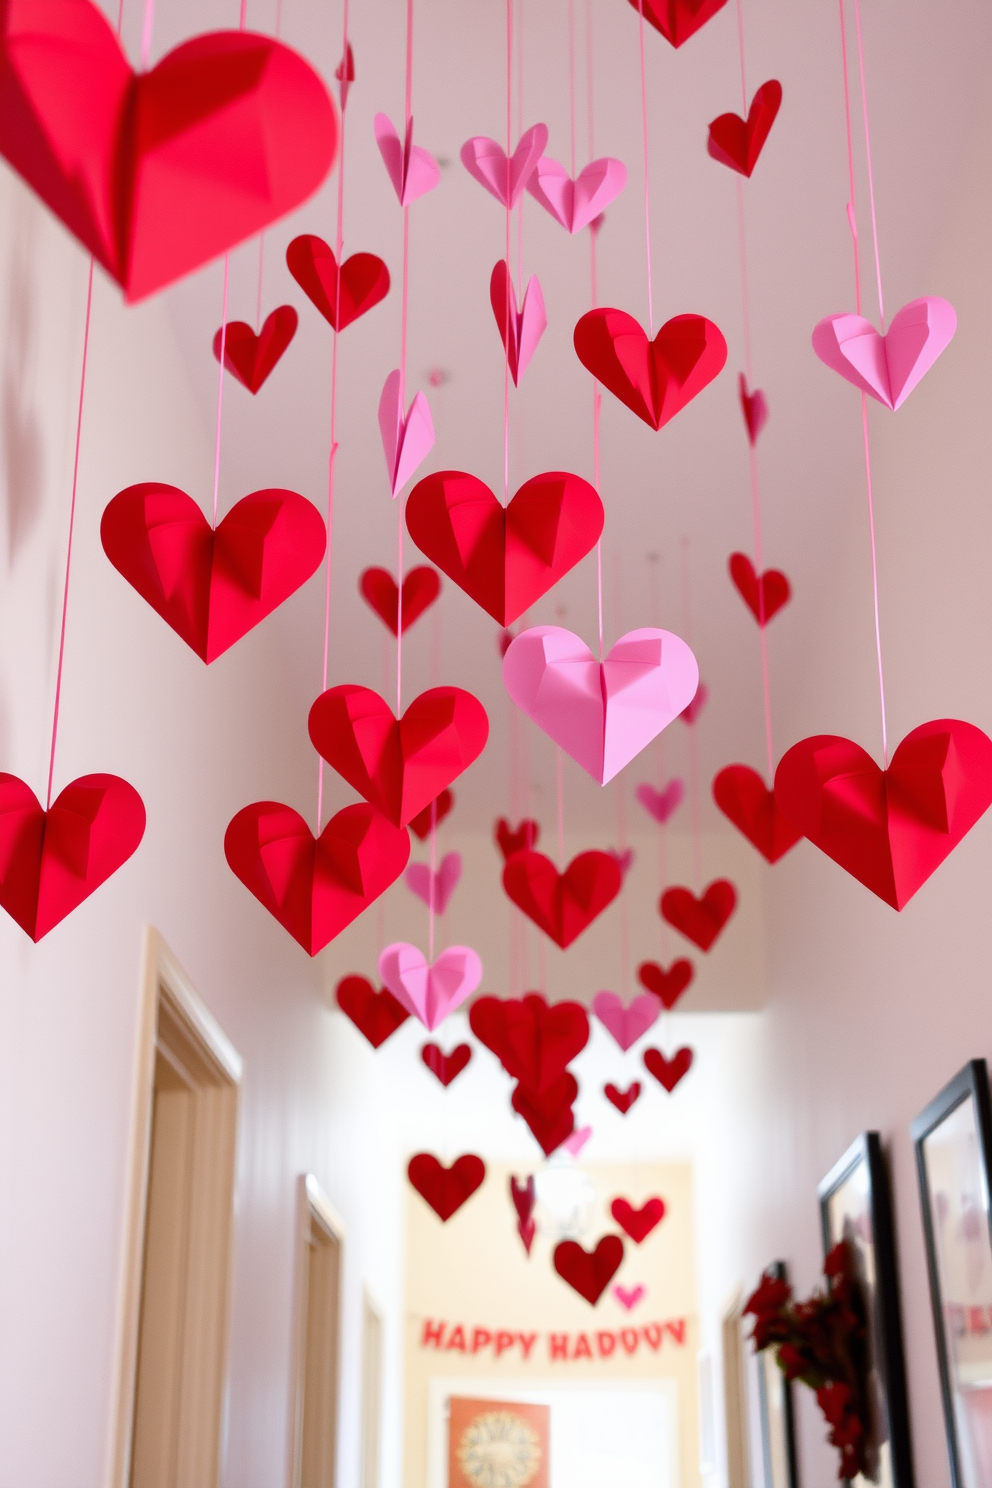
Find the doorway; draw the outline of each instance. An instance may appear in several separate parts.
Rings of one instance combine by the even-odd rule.
[[[298,1357],[295,1396],[296,1431],[293,1488],[335,1488],[338,1428],[340,1306],[343,1226],[311,1174],[301,1180],[300,1230],[301,1238],[298,1325]]]
[[[366,1289],[363,1300],[362,1429],[362,1445],[361,1488],[379,1488],[379,1449],[381,1426],[382,1366],[382,1315]]]

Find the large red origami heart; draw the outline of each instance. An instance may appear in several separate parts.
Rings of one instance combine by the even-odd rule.
[[[257,491],[239,501],[213,530],[194,501],[175,486],[144,482],[121,491],[107,505],[101,523],[101,538],[106,555],[119,572],[204,662],[211,663],[300,587],[319,566],[327,542],[323,519],[313,504],[293,491],[274,489]]]
[[[669,1060],[659,1049],[649,1048],[643,1052],[643,1061],[647,1069],[668,1093],[672,1093],[676,1087],[689,1071],[693,1062],[693,1054],[690,1048],[683,1046]]]
[[[687,958],[677,958],[668,969],[655,962],[650,961],[642,963],[638,968],[638,979],[645,988],[660,999],[664,1007],[669,1010],[674,1006],[693,980],[694,970],[692,963]]]
[[[637,1244],[641,1244],[663,1219],[666,1212],[665,1201],[659,1197],[651,1197],[639,1208],[635,1208],[627,1199],[620,1197],[612,1201],[610,1211],[612,1216],[628,1236]]]
[[[565,1071],[542,1092],[530,1090],[522,1082],[516,1085],[511,1095],[511,1107],[523,1118],[547,1157],[557,1149],[574,1131],[574,1118],[572,1107],[578,1095],[578,1084],[574,1076]]]
[[[431,1153],[418,1153],[410,1160],[407,1171],[410,1182],[444,1223],[465,1203],[484,1181],[486,1171],[484,1161],[475,1154],[463,1154],[449,1168],[445,1168]]]
[[[603,532],[604,512],[599,496],[587,481],[566,472],[546,472],[525,482],[505,509],[485,483],[464,471],[440,471],[418,482],[408,498],[406,517],[408,531],[419,549],[502,626],[510,625],[590,552]]]
[[[594,850],[580,854],[570,863],[564,873],[559,873],[553,862],[542,854],[526,850],[513,854],[506,863],[503,872],[503,886],[509,898],[562,949],[566,949],[618,894],[622,884],[622,872],[616,860],[606,853]]]
[[[624,1244],[619,1236],[610,1234],[602,1237],[593,1251],[588,1253],[577,1241],[567,1240],[559,1243],[554,1250],[554,1266],[559,1275],[590,1304],[595,1305],[620,1267],[624,1257]]]
[[[732,581],[756,619],[762,628],[791,598],[791,587],[785,574],[775,569],[766,569],[759,578],[749,557],[736,551],[727,562]]]
[[[374,1049],[378,1049],[410,1015],[387,988],[377,992],[365,977],[358,975],[348,975],[337,984],[336,999],[339,1007],[367,1039]]]
[[[470,1046],[464,1043],[457,1045],[448,1055],[436,1044],[429,1042],[421,1049],[421,1057],[424,1064],[435,1076],[443,1087],[447,1088],[458,1075],[463,1071],[470,1061],[472,1053]]]
[[[338,142],[337,113],[321,79],[304,59],[274,39],[242,32],[214,32],[184,42],[149,72],[135,76],[110,25],[91,0],[5,0],[0,38],[0,152],[125,291],[128,300],[136,301],[204,264],[297,207],[316,190],[333,164]]]
[[[409,820],[408,826],[422,842],[429,837],[432,827],[436,829],[452,810],[455,798],[453,792],[446,788],[431,803]]]
[[[611,1103],[622,1115],[626,1115],[640,1096],[641,1092],[640,1082],[634,1080],[625,1092],[612,1083],[607,1083],[604,1087],[604,1094]]]
[[[668,889],[661,896],[659,906],[662,917],[704,951],[708,951],[731,916],[736,905],[737,895],[733,885],[728,880],[718,879],[708,885],[702,896],[697,897],[687,888],[679,886]]]
[[[454,686],[429,689],[414,700],[398,722],[385,701],[375,691],[351,684],[330,688],[317,699],[310,710],[308,725],[310,738],[318,752],[361,795],[399,827],[405,825],[436,798],[444,787],[460,775],[481,754],[488,737],[488,718],[482,705],[468,692]]]
[[[750,177],[776,117],[782,100],[782,86],[777,80],[770,80],[759,87],[753,98],[746,121],[733,112],[723,114],[710,123],[707,146],[710,156],[746,177]]]
[[[727,360],[727,345],[716,325],[700,315],[682,314],[665,323],[651,342],[636,319],[619,309],[600,308],[586,313],[576,324],[573,337],[576,353],[585,367],[631,410],[657,431],[669,421],[718,375]]]
[[[295,309],[288,305],[278,307],[269,314],[257,335],[249,324],[239,321],[230,322],[215,333],[213,344],[214,357],[219,361],[223,344],[225,367],[254,395],[258,392],[292,341],[298,325],[298,317]]]
[[[588,1043],[589,1021],[586,1009],[576,1002],[562,1002],[550,1005],[541,994],[531,993],[520,999],[502,999],[490,996],[479,998],[469,1012],[470,1027],[477,1038],[499,1058],[506,1072],[533,1093],[544,1093],[561,1075],[567,1066]]]
[[[440,592],[440,580],[434,569],[423,565],[411,569],[402,580],[402,628],[404,633],[436,600]],[[387,570],[376,567],[367,569],[360,575],[359,586],[363,598],[396,636],[400,595],[395,579]]]
[[[802,835],[783,814],[777,803],[774,791],[767,788],[760,774],[744,764],[733,764],[722,769],[713,780],[712,791],[717,806],[770,863],[775,863],[799,841]]]
[[[676,48],[680,46],[709,20],[726,4],[728,0],[629,0],[632,6]]]
[[[244,807],[229,823],[223,843],[229,867],[248,889],[312,957],[373,902],[402,873],[410,853],[409,834],[393,826],[367,804],[354,804],[335,814],[315,841],[307,822],[291,807],[267,800]]]
[[[293,239],[287,248],[286,259],[291,274],[330,325],[339,332],[383,300],[390,290],[390,276],[385,263],[374,254],[357,253],[342,262],[339,269],[333,250],[317,235],[303,235]]]
[[[124,780],[112,774],[93,774],[77,778],[64,788],[46,813],[28,785],[15,775],[0,772],[0,905],[36,943],[129,859],[141,842],[147,820],[141,796]]]
[[[514,853],[524,850],[531,850],[535,848],[540,835],[540,827],[536,820],[524,818],[519,824],[516,829],[512,829],[507,819],[500,817],[496,824],[494,836],[505,863]]]
[[[784,754],[775,776],[776,803],[794,828],[892,907],[900,910],[992,804],[992,742],[979,728],[960,720],[942,719],[923,724],[908,734],[898,746],[886,771],[880,770],[871,756],[850,740],[836,736],[815,736],[801,741]]]

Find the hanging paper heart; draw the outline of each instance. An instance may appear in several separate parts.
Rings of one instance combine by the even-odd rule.
[[[661,896],[659,909],[662,917],[705,952],[709,950],[734,911],[737,898],[735,887],[728,880],[718,879],[709,884],[700,898],[684,887],[668,888]]]
[[[639,965],[637,975],[642,985],[651,993],[660,1000],[666,1010],[672,1009],[693,980],[694,970],[691,962],[685,958],[677,958],[667,970],[655,962],[647,961]]]
[[[762,628],[791,598],[791,587],[787,578],[782,572],[774,569],[766,569],[759,578],[749,557],[743,553],[735,552],[729,557],[728,566],[732,581]]]
[[[187,494],[173,486],[151,482],[130,486],[111,499],[101,520],[101,539],[106,555],[117,570],[206,664],[213,661],[294,593],[318,568],[326,548],[324,520],[313,504],[293,491],[272,488],[255,492],[238,501],[214,531],[197,505]]]
[[[562,1144],[572,1157],[577,1157],[584,1148],[592,1136],[592,1128],[588,1125],[574,1131]]]
[[[618,894],[622,881],[619,867],[607,853],[591,851],[577,855],[561,875],[550,859],[533,851],[521,851],[512,855],[503,868],[503,885],[508,897],[562,949],[566,949]]]
[[[680,717],[686,724],[693,725],[697,720],[708,699],[709,693],[707,685],[700,681],[691,702],[682,710]]]
[[[626,1115],[641,1094],[641,1084],[635,1080],[624,1092],[612,1083],[607,1083],[604,1087],[604,1095],[622,1115]]]
[[[535,1177],[531,1173],[522,1184],[512,1174],[510,1180],[510,1191],[513,1204],[520,1222],[525,1224],[532,1219],[534,1209],[536,1201],[536,1188]]]
[[[813,348],[820,360],[858,388],[893,410],[899,408],[953,338],[957,325],[956,313],[950,302],[938,297],[926,297],[907,303],[894,317],[886,334],[881,336],[868,320],[856,314],[834,315],[820,321],[814,329],[812,337]]]
[[[339,982],[336,989],[336,1003],[376,1050],[410,1017],[407,1011],[386,988],[377,992],[365,977],[358,975],[348,975]]]
[[[338,333],[385,298],[390,288],[390,276],[385,263],[373,253],[357,253],[344,260],[339,269],[333,250],[321,237],[307,234],[293,238],[286,251],[286,262],[291,274],[324,318]]]
[[[408,119],[403,143],[390,119],[384,113],[376,113],[374,120],[374,133],[379,150],[400,204],[406,207],[437,186],[441,177],[440,167],[434,157],[426,150],[413,144],[413,118]]]
[[[494,835],[505,862],[516,852],[534,849],[540,836],[540,828],[538,823],[531,819],[523,819],[516,829],[512,829],[506,819],[501,817],[497,822]]]
[[[536,276],[531,276],[524,294],[523,302],[518,308],[514,289],[504,260],[500,260],[493,268],[490,283],[490,300],[503,345],[513,383],[518,386],[547,326],[546,310],[540,283]]]
[[[627,848],[622,851],[615,849],[609,849],[609,854],[617,864],[620,870],[622,881],[625,880],[627,875],[632,868],[635,856],[633,849]]]
[[[651,1197],[640,1208],[636,1208],[626,1199],[621,1197],[613,1200],[610,1207],[611,1215],[621,1228],[639,1246],[664,1218],[666,1211],[665,1201],[659,1197]]]
[[[430,908],[433,900],[433,911],[443,916],[462,874],[462,860],[459,852],[449,852],[444,855],[437,870],[433,873],[428,865],[420,863],[411,864],[406,868],[405,881],[409,889]]]
[[[527,184],[527,190],[542,207],[571,234],[575,234],[599,217],[624,188],[627,177],[626,167],[618,159],[604,158],[591,161],[573,181],[563,165],[548,157],[542,157],[538,162]]]
[[[0,905],[36,943],[75,909],[132,856],[143,838],[146,820],[143,802],[132,786],[116,775],[100,773],[79,777],[64,788],[45,812],[29,786],[13,774],[0,773]]]
[[[248,323],[236,321],[216,331],[213,342],[213,354],[219,362],[223,337],[225,367],[253,394],[257,393],[283,355],[295,335],[298,323],[297,313],[293,306],[279,306],[270,313],[257,335]]]
[[[715,324],[700,315],[688,314],[669,319],[651,342],[636,319],[620,309],[598,308],[583,315],[574,328],[573,343],[580,361],[608,390],[656,431],[666,424],[718,375],[727,360],[726,340]]]
[[[785,753],[775,775],[775,802],[792,826],[873,892],[899,911],[952,851],[992,803],[992,741],[977,727],[959,720],[943,719],[928,722],[910,732],[897,747],[887,771],[880,770],[871,756],[853,742],[838,736],[816,736],[801,741]]]
[[[559,1243],[554,1250],[554,1268],[561,1277],[590,1304],[596,1304],[622,1263],[624,1256],[624,1244],[619,1236],[610,1234],[602,1237],[592,1252],[587,1252],[577,1241],[567,1240]]]
[[[691,702],[698,685],[698,669],[692,651],[677,635],[652,627],[631,631],[616,642],[603,662],[598,662],[580,637],[558,626],[537,626],[520,633],[511,645],[503,662],[503,681],[512,700],[601,785],[609,782]]]
[[[676,1087],[689,1071],[693,1062],[693,1053],[689,1047],[681,1047],[670,1060],[659,1050],[651,1048],[644,1051],[643,1060],[646,1068],[668,1093],[672,1093]]]
[[[395,637],[397,631],[397,622],[399,606],[399,592],[395,579],[387,570],[376,567],[364,570],[359,579],[359,589],[368,604],[380,617]],[[410,570],[404,578],[402,589],[402,628],[404,633],[437,599],[441,586],[439,577],[433,568],[422,565]]]
[[[398,369],[387,376],[381,395],[378,412],[378,419],[392,497],[394,497],[412,476],[434,446],[435,437],[430,410],[426,397],[421,391],[416,394],[404,419],[401,390],[401,376]]]
[[[433,827],[438,827],[450,812],[454,804],[454,794],[446,787],[432,802],[410,819],[408,825],[421,841],[427,840]]]
[[[421,1057],[424,1064],[435,1076],[444,1088],[448,1087],[470,1062],[472,1052],[470,1046],[463,1043],[456,1046],[447,1056],[438,1045],[429,1042],[421,1049]]]
[[[488,718],[482,706],[470,693],[455,687],[432,688],[415,698],[398,723],[385,701],[371,689],[347,684],[329,689],[314,702],[307,721],[311,742],[328,764],[395,825],[403,826],[428,805],[481,754],[488,737]]]
[[[522,135],[512,156],[508,160],[505,150],[495,141],[485,137],[474,137],[465,142],[460,151],[462,163],[472,176],[490,192],[503,206],[511,208],[515,206],[535,169],[548,140],[548,130],[544,124],[536,124]]]
[[[334,815],[315,840],[307,823],[294,809],[276,802],[262,800],[240,810],[229,823],[224,840],[225,855],[232,872],[312,957],[396,881],[406,864],[410,851],[409,837],[366,804],[353,804]]]
[[[319,187],[334,161],[339,136],[335,108],[319,76],[304,59],[277,41],[244,32],[213,32],[185,41],[148,73],[134,74],[109,23],[91,0],[7,0],[0,32],[0,152],[71,232],[124,289],[127,300],[134,302],[193,271],[297,207]]]
[[[463,1154],[447,1169],[430,1153],[417,1153],[409,1162],[407,1171],[410,1183],[444,1223],[451,1218],[481,1185],[485,1178],[486,1171],[484,1161],[475,1154]]]
[[[759,388],[749,394],[746,376],[742,372],[739,377],[739,396],[750,445],[754,446],[761,431],[767,422],[769,414],[766,396]]]
[[[647,783],[640,783],[635,790],[635,798],[659,824],[664,824],[683,801],[685,794],[684,782],[678,778],[672,778],[660,792]]]
[[[574,1118],[572,1106],[578,1095],[578,1084],[573,1075],[566,1072],[543,1092],[531,1091],[522,1082],[516,1085],[511,1096],[511,1106],[523,1119],[546,1155],[550,1156],[574,1131]]]
[[[646,1294],[646,1289],[642,1283],[629,1290],[620,1284],[615,1284],[612,1290],[615,1298],[629,1313]]]
[[[761,776],[747,765],[733,764],[722,769],[714,779],[712,789],[717,806],[770,863],[775,863],[798,842],[803,834],[794,828],[777,805],[774,791],[767,788]]]
[[[517,1231],[529,1257],[536,1232],[536,1222],[532,1219],[527,1221],[518,1220],[517,1225]]]
[[[345,52],[334,73],[335,79],[339,82],[342,111],[345,107],[350,84],[355,81],[355,70],[353,50],[350,41],[346,47]]]
[[[710,156],[746,177],[750,177],[779,110],[782,99],[782,86],[777,80],[770,80],[758,88],[753,98],[746,121],[733,112],[722,114],[710,123],[707,147]]]
[[[490,996],[479,998],[469,1012],[469,1024],[476,1037],[499,1058],[506,1072],[533,1094],[543,1094],[558,1081],[568,1065],[587,1044],[589,1036],[588,1014],[580,1004],[573,1002],[548,1003],[542,995],[532,992],[519,999],[502,999]]]
[[[430,964],[416,946],[403,942],[390,944],[379,954],[378,965],[380,978],[401,1004],[421,1021],[431,1032],[477,988],[482,977],[482,964],[476,952],[465,946],[450,946]]]
[[[625,1053],[654,1024],[662,1011],[658,998],[648,993],[637,995],[626,1008],[617,994],[607,991],[599,991],[592,1000],[592,1011]]]
[[[728,0],[629,0],[635,10],[642,11],[644,19],[657,29],[675,48],[679,47],[707,22],[726,4]]]
[[[566,472],[547,472],[527,480],[504,509],[486,483],[463,471],[440,471],[420,480],[409,495],[406,518],[408,531],[420,550],[503,627],[510,624],[577,564],[596,544],[603,530],[604,510],[596,491],[587,481]]]

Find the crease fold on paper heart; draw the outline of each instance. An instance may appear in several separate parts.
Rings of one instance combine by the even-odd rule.
[[[400,371],[396,369],[386,378],[379,403],[378,420],[393,499],[415,472],[434,446],[435,436],[430,409],[426,396],[422,391],[415,395],[404,418],[403,412]]]
[[[910,301],[895,314],[884,336],[867,319],[857,314],[832,315],[820,321],[812,333],[813,350],[822,362],[861,390],[892,410],[898,409],[952,340],[958,325],[954,307],[945,299],[930,296]]]
[[[432,872],[429,865],[421,863],[410,864],[406,869],[405,880],[408,888],[439,916],[444,914],[462,875],[462,858],[459,852],[448,852],[443,857],[436,871]]]
[[[518,309],[515,291],[505,261],[500,259],[494,267],[490,282],[490,301],[509,365],[510,374],[515,386],[519,385],[547,326],[546,308],[540,283],[536,275],[532,275],[528,282],[522,301]]]
[[[432,1031],[473,993],[481,982],[483,971],[481,960],[474,950],[465,946],[450,946],[430,964],[417,946],[400,942],[388,945],[379,955],[378,968],[380,979],[402,1005]]]
[[[437,160],[425,149],[413,144],[413,117],[408,120],[404,139],[402,143],[390,118],[382,112],[374,116],[374,132],[377,145],[400,204],[405,207],[435,188],[440,183],[441,173]]]
[[[549,157],[541,156],[525,188],[539,204],[573,236],[602,214],[624,188],[627,178],[626,168],[620,160],[606,157],[591,161],[573,181],[563,165]]]
[[[489,137],[473,137],[464,143],[460,152],[461,161],[470,174],[504,206],[511,208],[515,206],[528,183],[547,144],[549,130],[540,122],[528,129],[520,138],[512,156],[508,159],[502,146]]]

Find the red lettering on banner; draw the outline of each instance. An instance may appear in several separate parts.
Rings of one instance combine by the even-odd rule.
[[[581,1357],[592,1359],[592,1353],[589,1341],[587,1337],[584,1333],[580,1333],[577,1337],[573,1353],[571,1356],[573,1360]]]
[[[445,1325],[443,1321],[435,1322],[430,1319],[425,1319],[421,1340],[421,1348],[433,1346],[437,1349],[441,1348]]]
[[[666,1322],[664,1326],[678,1345],[683,1346],[685,1342],[685,1330],[686,1324],[685,1319],[679,1319]]]
[[[520,1333],[518,1336],[522,1349],[524,1362],[528,1359],[531,1350],[538,1337],[538,1333],[532,1333],[528,1334]]]
[[[603,1331],[598,1331],[596,1337],[598,1350],[600,1358],[607,1358],[614,1352],[617,1346],[617,1337],[613,1332]]]
[[[467,1349],[463,1326],[458,1324],[451,1330],[445,1348],[447,1351],[456,1350],[465,1353]]]
[[[990,1330],[986,1320],[984,1307],[978,1306],[971,1306],[968,1310],[968,1331],[974,1334],[984,1334]]]
[[[488,1346],[492,1341],[492,1333],[487,1329],[480,1327],[476,1327],[473,1332],[471,1347],[471,1353],[474,1354],[478,1352],[480,1348]]]
[[[642,1331],[645,1340],[653,1351],[658,1351],[661,1345],[663,1337],[663,1325],[659,1323],[653,1323],[643,1326]]]
[[[629,1354],[635,1353],[639,1342],[639,1335],[637,1330],[632,1328],[622,1330],[620,1337],[623,1348]]]
[[[548,1337],[550,1357],[552,1361],[558,1359],[568,1359],[568,1333],[549,1333]]]
[[[513,1346],[517,1336],[514,1332],[502,1330],[497,1333],[496,1338],[495,1347],[496,1357],[499,1358],[503,1352]]]

